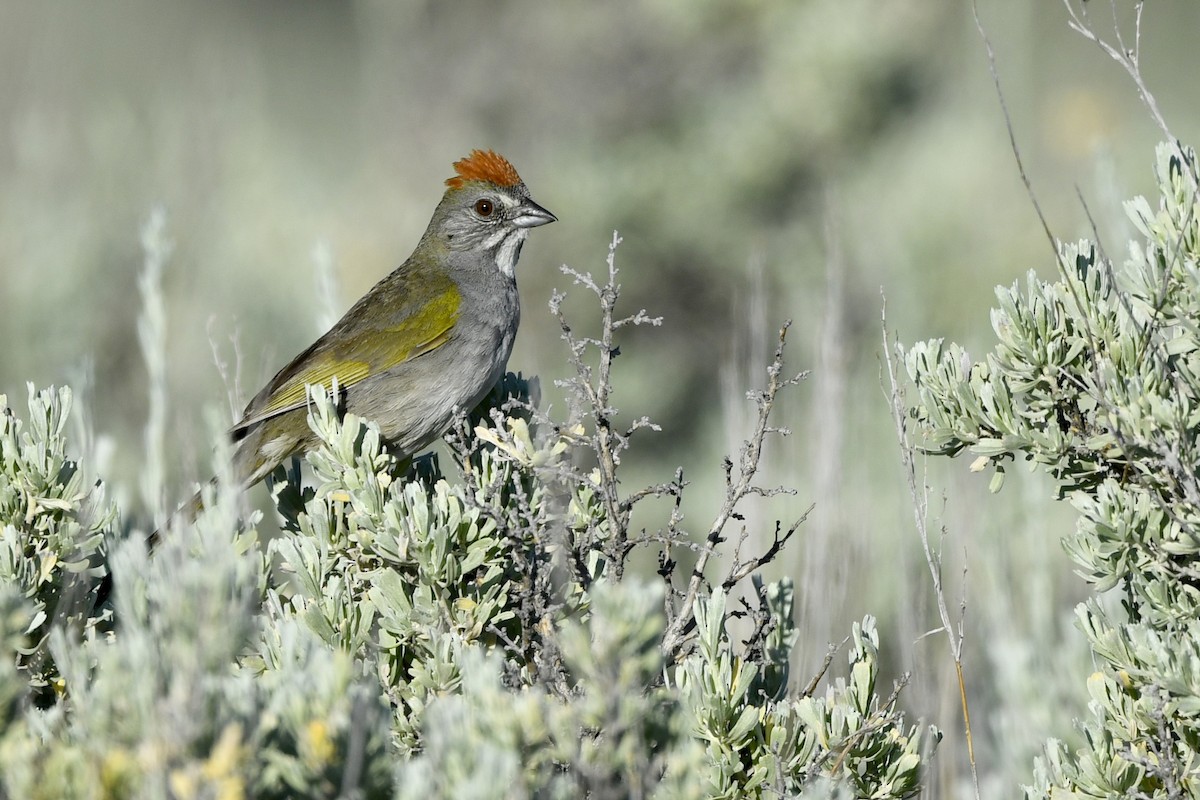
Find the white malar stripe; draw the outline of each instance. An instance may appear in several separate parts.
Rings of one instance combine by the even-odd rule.
[[[482,246],[484,250],[491,250],[497,247],[510,231],[504,226],[498,228],[494,231],[483,241]]]
[[[515,269],[520,249],[528,233],[528,229],[517,229],[512,231],[502,243],[496,253],[496,261],[498,269],[506,276],[511,277],[515,275]]]

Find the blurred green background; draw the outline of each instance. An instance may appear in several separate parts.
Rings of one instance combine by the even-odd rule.
[[[476,147],[491,147],[512,159],[536,198],[562,220],[532,236],[519,268],[525,315],[510,369],[541,375],[547,403],[563,408],[551,380],[565,373],[564,351],[546,304],[554,287],[570,290],[567,310],[581,331],[595,325],[596,307],[557,267],[601,271],[614,229],[626,308],[663,316],[662,328],[633,330],[622,338],[616,404],[631,418],[645,413],[662,425],[626,458],[628,485],[667,479],[678,464],[692,481],[687,523],[702,531],[720,495],[720,457],[736,449],[752,418],[743,390],[760,384],[778,323],[791,317],[790,366],[814,372],[777,410],[795,435],[769,448],[766,482],[796,485],[798,495],[757,505],[747,519],[756,536],[818,504],[775,574],[793,574],[798,584],[798,680],[805,681],[855,618],[876,613],[895,674],[913,670],[905,706],[947,730],[929,796],[961,796],[968,778],[953,669],[935,612],[880,379],[882,290],[890,324],[903,341],[944,336],[985,352],[994,285],[1054,272],[1051,252],[1019,178],[968,3],[927,0],[771,0],[619,3],[145,2],[4,3],[0,10],[0,390],[19,402],[26,381],[79,385],[101,442],[99,467],[134,509],[149,391],[137,337],[140,228],[154,207],[164,207],[174,250],[162,277],[168,324],[170,475],[180,491],[209,470],[203,408],[232,416],[263,381],[412,250],[457,159]],[[1070,610],[1088,592],[1057,543],[1073,522],[1047,482],[1015,468],[999,497],[963,462],[929,464],[934,508],[946,525],[946,573],[951,603],[965,602],[966,670],[984,796],[1011,797],[1046,737],[1073,738],[1071,719],[1085,708],[1088,657]],[[1059,2],[983,0],[982,9],[1025,164],[1056,237],[1090,236],[1081,193],[1112,254],[1125,250],[1121,199],[1151,190],[1150,165],[1158,136],[1125,73],[1069,27]],[[1143,28],[1144,72],[1177,136],[1194,144],[1200,117],[1193,90],[1200,5],[1182,1],[1153,3]],[[1109,4],[1091,3],[1099,28],[1110,31]],[[223,380],[218,357],[239,379]]]

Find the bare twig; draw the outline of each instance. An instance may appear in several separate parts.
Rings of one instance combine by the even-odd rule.
[[[692,540],[682,526],[683,470],[677,470],[672,480],[625,492],[617,478],[622,457],[635,433],[659,428],[645,416],[619,426],[615,421],[618,413],[611,403],[614,359],[621,353],[614,334],[625,327],[661,323],[643,310],[628,316],[617,316],[616,306],[620,293],[615,252],[622,239],[614,233],[606,262],[608,273],[605,281],[564,266],[563,272],[598,298],[601,310],[600,331],[596,337],[579,336],[568,322],[562,308],[565,295],[555,291],[550,303],[575,374],[557,384],[569,392],[568,422],[556,424],[536,408],[529,408],[529,418],[547,426],[556,445],[585,455],[581,464],[570,457],[525,456],[529,446],[516,441],[498,416],[487,436],[549,485],[562,487],[564,493],[599,512],[584,524],[563,527],[562,561],[584,589],[600,574],[613,581],[621,581],[630,555],[639,545],[662,544],[658,572],[665,584],[664,601],[667,626],[661,649],[670,656],[680,655],[694,628],[694,605],[707,582],[704,573],[731,520],[741,520],[738,507],[748,496],[769,497],[796,492],[790,488],[756,483],[767,436],[787,436],[787,429],[769,424],[778,391],[804,379],[806,372],[790,377],[783,375],[784,346],[790,322],[781,327],[773,361],[767,367],[767,388],[748,394],[758,412],[753,430],[742,446],[736,465],[730,458],[725,461],[726,498],[700,543]],[[773,538],[760,555],[744,558],[740,543],[721,585],[729,590],[777,557],[807,516],[808,510],[786,530],[778,524]],[[672,505],[666,526],[653,533],[632,533],[630,521],[634,506],[649,498],[670,498]],[[694,569],[684,588],[676,587],[674,548],[690,549],[697,554]],[[521,526],[553,525],[547,518],[537,519],[528,497],[517,497]],[[521,571],[532,569],[536,554],[515,556]],[[522,611],[522,624],[534,622]]]
[[[761,461],[764,440],[769,433],[782,433],[782,430],[769,425],[770,414],[779,390],[802,380],[808,373],[802,373],[790,378],[783,377],[784,348],[790,321],[781,326],[773,360],[767,370],[768,382],[764,391],[749,393],[757,405],[758,415],[754,430],[742,447],[735,476],[734,463],[729,459],[725,460],[726,496],[705,538],[706,545],[699,556],[681,603],[679,612],[668,627],[663,639],[662,651],[670,656],[677,651],[694,621],[694,603],[705,580],[704,572],[709,560],[723,540],[725,527],[736,514],[736,508],[749,495],[779,493],[774,489],[765,489],[753,483]]]
[[[902,390],[897,375],[898,343],[890,342],[886,322],[886,301],[881,316],[884,353],[890,388],[888,397],[900,449],[901,463],[909,490],[914,513],[914,519],[932,582],[942,630],[945,634],[954,660],[959,689],[972,782],[976,800],[980,797],[978,777],[962,662],[963,628],[961,615],[958,627],[953,624],[946,600],[941,573],[942,568],[940,551],[935,551],[930,542],[928,522],[928,503],[925,491],[918,487],[914,455],[915,449],[909,438]],[[965,598],[961,606],[965,610]]]
[[[1127,45],[1118,22],[1116,0],[1110,0],[1116,44],[1107,41],[1097,34],[1093,28],[1086,0],[1063,0],[1069,16],[1068,25],[1074,30],[1099,47],[1128,73],[1136,86],[1139,96],[1167,141],[1175,144],[1176,140],[1169,128],[1154,96],[1150,91],[1141,73],[1140,60],[1141,22],[1145,4],[1140,0],[1135,1],[1135,24],[1133,47]]]
[[[1001,108],[1012,152],[1015,158],[1021,179],[1047,239],[1054,254],[1055,260],[1063,274],[1066,275],[1066,265],[1063,264],[1057,241],[1052,232],[1039,203],[1025,168],[1016,139],[1016,135],[1005,97],[1001,88],[993,47],[980,18],[978,8],[978,0],[972,0],[973,17],[977,30],[983,41],[988,59],[989,70]]]
[[[576,373],[575,378],[560,383],[577,395],[582,408],[573,408],[572,413],[586,413],[595,425],[588,442],[597,459],[598,480],[588,480],[604,506],[609,527],[604,546],[608,569],[617,581],[622,577],[629,548],[629,519],[632,507],[640,500],[656,493],[653,488],[622,500],[617,473],[622,453],[628,446],[630,437],[640,429],[658,429],[647,417],[639,418],[623,432],[613,427],[616,410],[610,403],[612,388],[612,362],[621,353],[614,341],[614,332],[626,326],[661,325],[661,318],[651,317],[643,310],[622,319],[614,314],[620,291],[615,255],[622,238],[614,231],[606,262],[608,272],[606,284],[600,285],[591,275],[563,266],[562,271],[599,298],[601,310],[601,332],[599,338],[576,337],[561,310],[563,295],[556,293],[551,300],[551,310],[560,323],[562,339],[568,344],[569,358]],[[590,347],[598,352],[598,363],[595,368],[584,359]]]
[[[216,334],[217,316],[210,316],[206,325],[206,330],[214,364],[225,388],[230,411],[230,424],[235,423],[240,417],[245,404],[241,378],[243,363],[239,332],[237,328],[229,335],[229,342],[233,352],[233,364],[232,369],[221,354],[221,347]]]
[[[833,660],[838,652],[849,642],[849,636],[847,636],[837,645],[830,644],[828,648],[821,667],[809,682],[801,693],[801,697],[808,697],[812,696],[831,665]]]
[[[730,567],[728,575],[722,583],[722,588],[727,591],[766,564],[774,560],[798,529],[807,519],[815,507],[813,503],[786,531],[781,533],[781,524],[777,520],[771,544],[763,554],[743,563],[741,559],[740,546],[735,550],[733,562]]]

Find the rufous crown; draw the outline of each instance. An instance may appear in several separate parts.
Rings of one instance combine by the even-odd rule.
[[[488,182],[504,187],[516,186],[522,182],[518,173],[508,160],[491,150],[481,150],[475,149],[467,157],[454,163],[456,176],[445,180],[446,185],[452,188],[461,188],[469,181],[481,181]]]

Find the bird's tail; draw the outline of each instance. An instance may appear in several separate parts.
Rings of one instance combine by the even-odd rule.
[[[197,491],[190,500],[179,507],[164,524],[150,533],[147,538],[148,549],[152,552],[156,549],[163,537],[164,531],[168,530],[176,520],[183,519],[193,523],[203,508],[202,491]],[[96,595],[95,606],[100,607],[108,601],[113,589],[113,580],[111,571],[107,571],[101,579],[96,588]],[[210,482],[216,482],[214,477]]]
[[[147,538],[148,547],[152,551],[156,548],[162,539],[163,533],[179,520],[190,524],[194,522],[204,508],[203,499],[203,489],[196,491],[192,498],[179,506],[163,525],[151,532]],[[210,479],[209,484],[216,486],[216,477]]]

